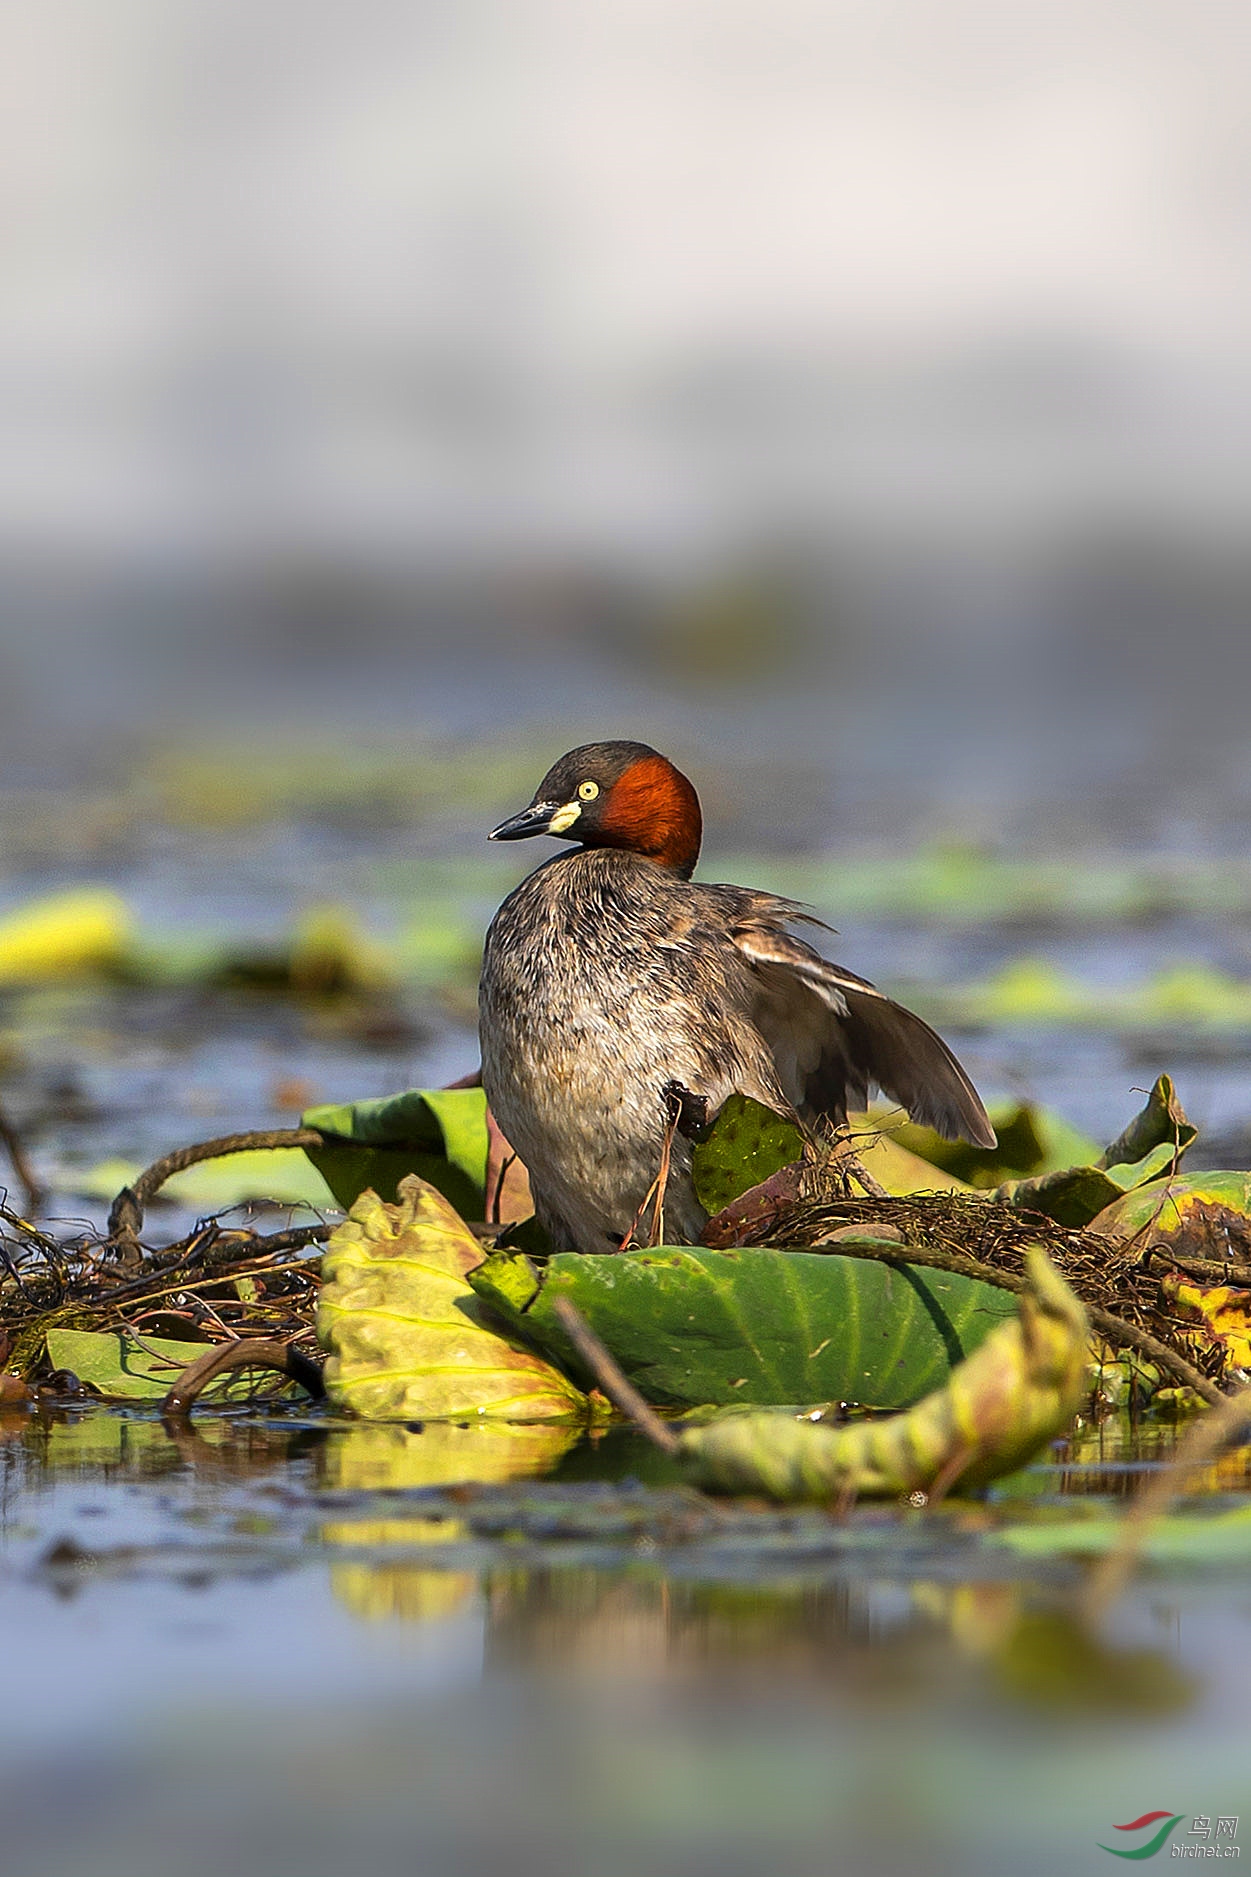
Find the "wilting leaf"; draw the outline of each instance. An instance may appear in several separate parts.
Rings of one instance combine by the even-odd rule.
[[[0,920],[0,982],[9,983],[56,979],[91,973],[120,971],[125,965],[133,935],[132,919],[122,898],[103,888],[62,892],[17,908]]]
[[[742,1194],[803,1155],[804,1137],[793,1123],[749,1097],[736,1093],[726,1099],[707,1138],[693,1148],[692,1169],[697,1198],[711,1215],[719,1212]]]
[[[552,1308],[557,1297],[569,1297],[649,1402],[682,1408],[705,1404],[799,1405],[839,1400],[892,1408],[915,1401],[936,1385],[1014,1308],[1011,1293],[972,1280],[926,1269],[810,1252],[752,1249],[662,1248],[618,1255],[558,1254],[548,1262],[543,1280],[520,1254],[496,1253],[470,1277],[475,1290],[520,1331],[577,1373],[578,1363]]]
[[[1020,1209],[1040,1212],[1069,1227],[1083,1227],[1116,1202],[1121,1194],[1146,1186],[1171,1170],[1198,1132],[1185,1116],[1169,1076],[1159,1076],[1144,1107],[1093,1165],[1073,1166],[1025,1179],[1007,1182],[996,1189],[996,1197]]]
[[[1014,1320],[1000,1323],[974,1354],[952,1371],[948,1384],[896,1419],[844,1427],[821,1426],[779,1415],[734,1416],[682,1434],[679,1454],[695,1483],[715,1491],[763,1494],[782,1501],[823,1500],[843,1494],[890,1496],[954,1481],[958,1489],[972,1488],[1018,1468],[1067,1426],[1084,1395],[1088,1329],[1083,1307],[1040,1249],[1031,1246],[1026,1253],[1028,1283]]]
[[[493,1328],[465,1278],[482,1259],[482,1249],[444,1197],[427,1183],[411,1175],[402,1181],[397,1205],[384,1204],[373,1191],[362,1194],[327,1245],[318,1310],[318,1337],[328,1354],[324,1377],[331,1400],[371,1419],[403,1421],[478,1418],[518,1421],[587,1420],[587,1399],[544,1359]]]
[[[1164,1073],[1157,1078],[1143,1108],[1108,1147],[1098,1162],[1100,1166],[1114,1168],[1142,1161],[1160,1146],[1166,1146],[1180,1154],[1194,1141],[1198,1131],[1185,1114],[1170,1077]]]
[[[1093,1220],[1091,1229],[1109,1237],[1136,1241],[1142,1248],[1157,1247],[1183,1258],[1251,1260],[1251,1173],[1240,1171],[1216,1171],[1172,1178],[1124,1194]]]
[[[484,1218],[488,1142],[485,1095],[478,1087],[407,1092],[387,1098],[311,1108],[302,1116],[302,1124],[331,1137],[324,1148],[307,1150],[310,1157],[345,1210],[368,1188],[393,1201],[403,1178],[412,1173],[439,1189],[465,1217]]]
[[[1198,1333],[1194,1340],[1202,1347],[1219,1346],[1223,1353],[1226,1368],[1251,1369],[1251,1289],[1220,1285],[1203,1285],[1178,1273],[1168,1273],[1160,1280],[1161,1297],[1184,1323],[1195,1324]]]
[[[109,1399],[159,1400],[167,1394],[183,1368],[205,1355],[208,1344],[144,1336],[142,1343],[121,1331],[88,1331],[54,1328],[47,1332],[47,1354],[54,1369],[68,1369]],[[202,1393],[205,1400],[248,1399],[258,1393],[258,1373],[236,1370],[209,1383]],[[266,1397],[297,1392],[293,1383],[270,1375],[261,1386]]]

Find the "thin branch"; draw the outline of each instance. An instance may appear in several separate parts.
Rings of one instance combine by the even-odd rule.
[[[0,1106],[0,1139],[7,1151],[14,1170],[25,1192],[27,1209],[32,1212],[39,1212],[46,1197],[47,1190],[34,1172],[19,1134],[4,1109]]]
[[[1178,1269],[1199,1279],[1213,1279],[1231,1286],[1245,1288],[1251,1285],[1251,1262],[1208,1259],[1178,1255],[1162,1246],[1151,1246],[1143,1256],[1147,1259],[1154,1258],[1166,1266]]]
[[[287,1147],[319,1147],[325,1143],[321,1131],[305,1128],[293,1128],[242,1132],[217,1138],[172,1151],[152,1164],[117,1195],[110,1211],[107,1230],[110,1240],[137,1241],[146,1206],[170,1177],[200,1162],[249,1151],[263,1151]]]
[[[654,1445],[669,1454],[675,1453],[679,1446],[678,1438],[628,1380],[606,1348],[571,1301],[563,1296],[553,1301],[553,1310],[581,1358],[603,1392],[612,1402]]]

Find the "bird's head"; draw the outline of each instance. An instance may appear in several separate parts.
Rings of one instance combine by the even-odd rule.
[[[588,846],[616,847],[633,851],[688,878],[694,870],[701,844],[702,818],[698,797],[692,784],[670,761],[646,745],[623,740],[583,745],[562,757],[543,778],[529,806],[491,831],[491,840],[515,840],[548,833]]]

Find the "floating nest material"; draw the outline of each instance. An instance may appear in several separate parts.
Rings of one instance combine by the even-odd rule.
[[[162,1337],[222,1346],[253,1338],[289,1350],[305,1384],[316,1377],[315,1317],[321,1263],[310,1254],[333,1229],[325,1221],[264,1234],[217,1216],[200,1221],[193,1232],[163,1248],[141,1243],[144,1207],[172,1171],[241,1147],[304,1144],[303,1130],[282,1130],[269,1135],[236,1136],[177,1151],[152,1167],[114,1202],[107,1232],[57,1240],[0,1202],[0,1365],[26,1380],[38,1376],[48,1329],[125,1330],[135,1337]],[[743,1229],[736,1243],[819,1250],[940,1268],[1016,1291],[1024,1287],[1025,1247],[1040,1244],[1086,1306],[1095,1332],[1116,1352],[1131,1351],[1169,1380],[1191,1387],[1206,1401],[1220,1400],[1225,1364],[1220,1342],[1196,1336],[1196,1325],[1173,1312],[1159,1285],[1160,1272],[1180,1261],[1135,1239],[1120,1242],[979,1196],[945,1192],[898,1197],[854,1193],[833,1156],[802,1197],[787,1201]],[[1225,1281],[1238,1280],[1236,1267],[1225,1267]]]
[[[1025,1247],[1040,1244],[1087,1307],[1093,1327],[1115,1347],[1133,1349],[1212,1401],[1225,1364],[1219,1346],[1196,1347],[1195,1325],[1171,1312],[1161,1295],[1159,1275],[1176,1260],[1134,1240],[1118,1241],[1091,1231],[1063,1227],[1044,1215],[1017,1209],[990,1198],[945,1192],[898,1197],[862,1195],[794,1201],[743,1234],[739,1243],[827,1250],[844,1255],[891,1256],[883,1241],[898,1241],[902,1261],[928,1265],[1017,1290],[1024,1285]]]
[[[308,1252],[333,1229],[325,1223],[265,1234],[216,1218],[202,1220],[193,1232],[174,1244],[154,1249],[87,1234],[62,1242],[0,1205],[0,1364],[26,1381],[38,1375],[49,1329],[124,1330],[138,1339],[157,1337],[211,1345],[259,1337],[314,1353],[319,1264]],[[73,1377],[42,1377],[52,1392],[77,1393]]]

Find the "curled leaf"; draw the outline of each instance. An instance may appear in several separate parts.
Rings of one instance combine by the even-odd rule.
[[[1019,1467],[1066,1427],[1084,1395],[1088,1328],[1082,1305],[1038,1247],[1027,1250],[1027,1289],[1020,1294],[1017,1318],[999,1325],[974,1354],[953,1370],[948,1384],[893,1420],[830,1428],[771,1413],[736,1416],[683,1433],[679,1453],[695,1482],[713,1491],[760,1494],[782,1501],[825,1500],[843,1495],[892,1496],[942,1486],[976,1487]]]
[[[1177,1162],[1198,1132],[1186,1117],[1169,1076],[1159,1076],[1143,1108],[1092,1165],[1078,1165],[1044,1171],[1034,1177],[1008,1182],[998,1188],[995,1196],[1020,1209],[1037,1211],[1069,1227],[1084,1227],[1115,1204],[1121,1195],[1146,1187],[1174,1170]]]
[[[373,1191],[363,1192],[329,1242],[323,1262],[324,1281],[318,1305],[318,1337],[328,1354],[324,1380],[331,1400],[370,1419],[405,1421],[483,1419],[516,1421],[583,1420],[590,1414],[585,1396],[543,1358],[493,1327],[466,1277],[483,1260],[481,1247],[446,1199],[432,1186],[412,1175],[401,1181],[397,1204],[385,1204]]]
[[[300,1125],[321,1131],[326,1144],[307,1153],[340,1204],[347,1209],[369,1187],[389,1199],[397,1195],[401,1180],[413,1173],[440,1189],[465,1217],[484,1218],[488,1157],[488,1130],[485,1096],[480,1086],[405,1092],[393,1097],[309,1108]]]
[[[1167,1146],[1180,1156],[1196,1137],[1198,1131],[1186,1116],[1171,1079],[1167,1074],[1161,1074],[1154,1084],[1143,1108],[1107,1148],[1097,1164],[1108,1169],[1143,1161],[1156,1148]]]

